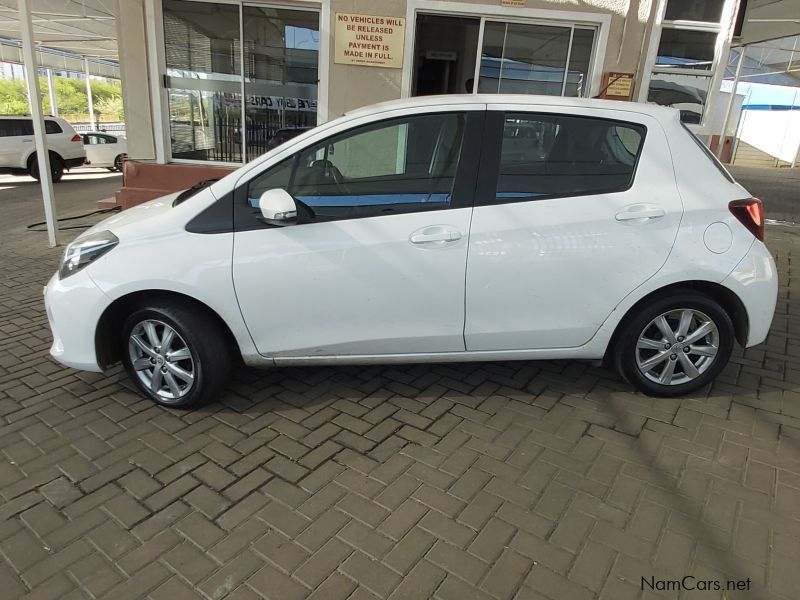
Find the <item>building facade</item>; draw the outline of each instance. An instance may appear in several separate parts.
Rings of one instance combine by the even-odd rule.
[[[671,105],[680,109],[683,120],[700,135],[711,135],[709,109],[713,105],[737,22],[740,0],[407,0],[125,0],[119,7],[119,51],[131,162],[120,197],[140,201],[179,183],[152,185],[152,181],[183,183],[238,166],[302,131],[358,107],[382,101],[418,95],[450,93],[520,93],[609,98]],[[153,174],[168,167],[170,176]]]

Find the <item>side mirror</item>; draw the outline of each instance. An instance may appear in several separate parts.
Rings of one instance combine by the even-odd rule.
[[[263,220],[268,224],[280,226],[292,225],[296,223],[297,219],[297,207],[294,199],[286,190],[279,188],[265,191],[260,197],[259,206]]]

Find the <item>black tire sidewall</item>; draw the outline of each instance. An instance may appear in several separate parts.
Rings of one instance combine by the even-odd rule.
[[[62,179],[64,172],[64,165],[60,157],[51,155],[50,160],[51,178],[54,184],[58,182]],[[34,154],[30,162],[29,175],[38,181],[40,181],[40,175],[39,171],[38,160]]]
[[[726,366],[732,351],[735,338],[735,331],[731,318],[722,306],[712,298],[695,292],[676,292],[662,299],[655,300],[644,306],[629,318],[620,331],[614,353],[616,366],[623,378],[647,395],[662,397],[682,396],[698,390],[713,381]],[[655,383],[645,377],[636,365],[636,344],[641,333],[650,322],[661,314],[683,308],[698,310],[708,316],[716,325],[720,335],[719,348],[713,364],[707,370],[694,380],[680,385],[668,386]]]
[[[165,308],[148,307],[135,310],[126,320],[122,329],[121,343],[122,361],[131,380],[143,394],[162,406],[173,408],[186,408],[201,403],[205,400],[205,382],[206,376],[205,369],[208,357],[204,357],[202,341],[192,332],[192,328],[182,319],[182,315],[177,311]],[[131,332],[138,323],[149,319],[162,321],[174,329],[183,339],[188,347],[194,363],[194,378],[191,391],[185,396],[173,402],[167,401],[154,393],[141,382],[132,364],[128,348],[128,341]]]

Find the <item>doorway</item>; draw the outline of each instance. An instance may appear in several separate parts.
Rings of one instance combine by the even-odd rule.
[[[440,94],[469,93],[473,90],[475,66],[478,48],[481,20],[477,18],[459,17],[439,15],[419,14],[416,23],[412,95],[417,96]]]
[[[583,97],[590,94],[591,66],[597,38],[597,28],[589,25],[554,22],[510,22],[482,17],[465,17],[442,15],[418,14],[416,22],[412,90],[414,96],[455,93],[515,93]]]

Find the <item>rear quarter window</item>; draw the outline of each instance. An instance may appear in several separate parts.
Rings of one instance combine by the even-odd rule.
[[[719,172],[731,183],[736,183],[733,177],[719,160],[701,140],[689,129],[685,123],[681,122],[682,127],[695,143],[712,163]]]
[[[52,120],[45,120],[45,130],[47,134],[59,134],[64,132],[60,125],[56,122]]]

